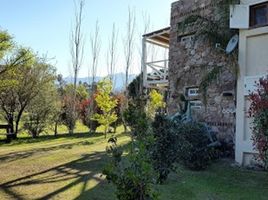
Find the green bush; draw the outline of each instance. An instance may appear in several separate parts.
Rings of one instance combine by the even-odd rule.
[[[153,130],[154,144],[152,145],[152,149],[151,158],[153,162],[154,168],[158,173],[159,174],[159,178],[158,182],[162,183],[167,179],[168,175],[174,168],[174,163],[176,162],[177,156],[178,147],[177,142],[177,135],[175,127],[175,125],[172,121],[167,119],[166,117],[161,115],[156,115],[155,120],[152,124]]]
[[[211,159],[211,156],[213,149],[207,145],[211,144],[207,133],[205,127],[201,124],[193,122],[189,122],[191,123],[185,123],[177,124],[177,134],[178,150],[177,157],[178,161],[185,165],[187,167],[193,170],[200,170],[205,169],[208,165]]]
[[[125,120],[127,124],[131,129],[131,133],[133,137],[135,137],[139,140],[141,140],[147,137],[148,131],[150,128],[150,120],[145,113],[142,108],[134,104],[130,103],[128,109],[124,111],[123,115]]]
[[[150,162],[150,160],[142,143],[140,143],[134,152],[129,153],[125,158],[121,158],[123,152],[119,150],[114,145],[110,149],[112,153],[114,160],[107,165],[103,171],[103,173],[108,181],[113,183],[116,187],[116,195],[119,200],[155,200],[159,198],[153,187],[154,184],[156,183],[157,177]]]

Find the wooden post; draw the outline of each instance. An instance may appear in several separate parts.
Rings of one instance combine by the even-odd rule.
[[[142,83],[143,81],[143,87],[146,88],[147,88],[147,63],[146,65],[147,61],[147,52],[146,39],[147,38],[143,37],[142,42],[142,67],[143,79]]]

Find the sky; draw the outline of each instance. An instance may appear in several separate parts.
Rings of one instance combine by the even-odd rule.
[[[74,17],[74,0],[1,0],[0,23],[0,28],[7,31],[11,34],[18,45],[29,47],[40,55],[46,55],[50,58],[54,58],[50,62],[55,65],[57,69],[57,73],[63,74],[64,78],[71,75],[71,60],[69,44],[70,33]],[[101,50],[97,75],[103,76],[107,75],[106,64],[106,54],[113,24],[114,23],[118,30],[118,37],[117,52],[118,56],[117,65],[117,72],[122,72],[124,68],[123,38],[125,34],[128,12],[128,8],[135,10],[136,16],[135,58],[131,67],[131,73],[138,73],[140,68],[138,50],[140,48],[142,31],[144,26],[143,16],[145,12],[150,18],[152,31],[167,27],[169,26],[170,18],[170,13],[171,3],[176,0],[85,0],[84,14],[83,19],[83,33],[85,36],[85,46],[84,61],[79,73],[79,77],[84,77],[88,76],[88,70],[90,66],[90,35],[94,32],[96,21],[99,21],[101,40]]]

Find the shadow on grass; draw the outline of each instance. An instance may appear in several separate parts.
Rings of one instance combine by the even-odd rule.
[[[38,148],[33,148],[29,150],[23,151],[18,151],[0,155],[0,158],[1,162],[9,162],[16,161],[20,159],[25,159],[32,156],[36,154],[45,153],[50,151],[63,150],[67,149],[71,149],[76,146],[82,146],[91,145],[97,142],[99,141],[97,140],[103,140],[103,134],[97,133],[89,135],[90,134],[80,133],[75,136],[66,136],[69,138],[83,138],[88,139],[94,137],[97,139],[94,141],[90,141],[86,140],[77,142],[71,142],[63,144],[56,144],[48,147]],[[46,140],[50,141],[52,139],[49,137],[44,137],[46,138],[42,138],[43,143]],[[117,136],[119,138],[123,137],[129,134],[125,133]],[[41,142],[41,137],[40,140]],[[31,139],[34,140],[36,139]]]
[[[36,188],[36,185],[40,187],[39,192],[41,197],[36,198],[42,200],[51,199],[56,196],[78,185],[82,185],[79,197],[86,191],[88,182],[93,180],[98,184],[104,180],[100,176],[101,171],[103,167],[107,161],[108,157],[103,151],[99,153],[87,154],[78,159],[71,162],[48,169],[43,171],[26,176],[4,183],[0,186],[1,190],[7,195],[8,199],[12,199],[25,200],[30,197],[26,198],[24,194],[20,194],[16,192],[16,188],[19,187],[21,191],[25,191],[25,192],[33,190],[30,188]],[[51,187],[46,192],[46,189],[42,190],[43,187],[47,188],[49,183],[56,187]],[[68,198],[69,199],[73,199],[72,197]],[[89,196],[86,197],[89,199]],[[64,184],[61,183],[64,182]],[[59,183],[59,185],[56,184]]]
[[[47,140],[51,140],[51,141],[56,139],[65,138],[71,138],[69,139],[76,138],[89,138],[94,137],[103,136],[104,134],[100,132],[91,133],[87,132],[79,132],[71,134],[67,133],[59,134],[57,136],[51,135],[42,135],[36,138],[29,137],[19,138],[15,140],[12,141],[12,143],[6,145],[8,146],[12,146],[22,144],[27,144],[43,142]],[[3,144],[5,144],[5,139],[1,140],[0,141],[0,145]]]
[[[13,152],[6,154],[0,156],[1,163],[2,162],[9,162],[16,161],[20,159],[24,159],[32,156],[36,154],[45,153],[50,151],[63,150],[67,149],[71,149],[75,146],[88,145],[94,144],[94,142],[86,141],[79,141],[81,142],[77,142],[65,144],[58,144],[54,146],[47,147],[41,148],[35,148],[30,150],[24,151]]]
[[[82,154],[80,158],[67,163],[28,175],[0,184],[0,189],[5,195],[7,199],[15,199],[19,200],[34,199],[44,200],[51,199],[77,199],[104,200],[108,199],[110,200],[115,199],[114,190],[113,186],[103,179],[105,178],[100,175],[104,167],[111,159],[105,152],[95,152],[90,154]],[[129,143],[121,146],[119,147],[126,150],[129,146]],[[67,146],[55,147],[51,148],[68,148],[73,146]],[[77,189],[74,195],[73,192],[74,186]],[[78,145],[83,145],[81,141]],[[44,151],[42,148],[39,152]],[[77,143],[75,143],[71,145],[77,145]]]

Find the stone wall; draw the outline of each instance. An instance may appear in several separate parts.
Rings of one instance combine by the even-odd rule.
[[[220,16],[215,16],[216,6],[216,0],[181,0],[172,4],[171,19],[170,45],[169,58],[169,80],[170,82],[169,87],[170,93],[168,103],[169,114],[173,114],[180,111],[181,107],[181,95],[185,96],[187,100],[200,100],[203,104],[200,109],[193,109],[192,112],[193,119],[199,121],[208,123],[217,134],[220,139],[230,144],[234,144],[235,114],[227,111],[235,110],[235,75],[229,69],[228,65],[230,65],[229,58],[224,52],[215,49],[215,45],[203,39],[196,39],[194,35],[199,24],[193,23],[186,28],[182,28],[181,25],[189,16],[194,16],[198,15],[210,19],[214,19]],[[215,66],[222,68],[220,77],[211,84],[207,91],[207,103],[205,104],[202,95],[191,97],[186,96],[187,88],[194,87],[199,87],[202,78]]]

